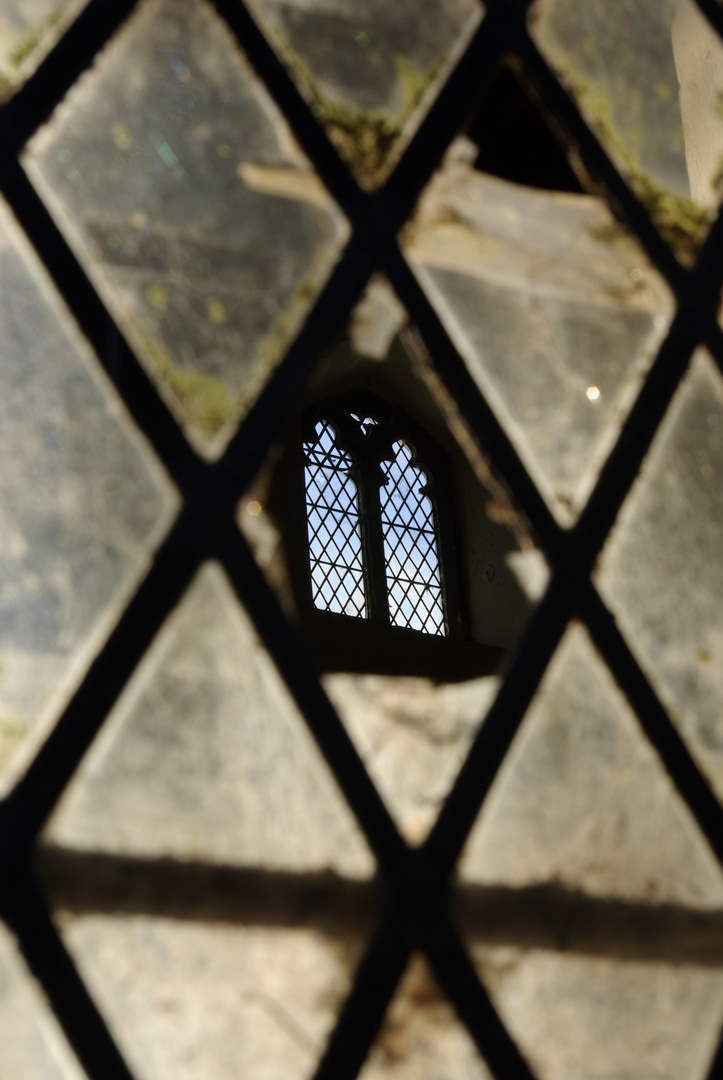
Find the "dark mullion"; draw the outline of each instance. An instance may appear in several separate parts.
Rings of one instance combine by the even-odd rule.
[[[461,553],[461,545],[458,541],[459,517],[452,495],[451,487],[446,491],[443,485],[436,482],[434,475],[427,496],[432,504],[433,525],[437,546],[437,557],[440,580],[445,630],[445,636],[452,638],[468,638],[470,622],[468,604],[464,602],[463,591],[460,587],[460,577],[462,576]]]
[[[384,533],[381,514],[380,486],[385,479],[380,465],[374,457],[368,456],[359,461],[353,473],[357,480],[360,498],[360,518],[366,582],[368,587],[369,617],[377,626],[390,626],[390,621],[384,543]]]

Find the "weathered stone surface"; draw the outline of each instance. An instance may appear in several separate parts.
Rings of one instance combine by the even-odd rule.
[[[414,844],[421,842],[433,824],[478,729],[498,689],[499,681],[496,677],[486,677],[464,683],[436,685],[427,679],[345,674],[331,674],[324,677],[324,684],[353,739],[374,781],[408,841]]]

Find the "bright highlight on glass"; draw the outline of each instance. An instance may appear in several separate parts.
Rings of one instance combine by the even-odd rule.
[[[598,387],[594,386],[590,386],[585,393],[589,400],[597,400],[600,396],[600,391]]]

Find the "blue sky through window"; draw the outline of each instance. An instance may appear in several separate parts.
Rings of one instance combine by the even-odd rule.
[[[365,594],[363,543],[357,484],[349,474],[354,462],[352,455],[338,447],[335,429],[328,420],[319,420],[315,426],[316,440],[304,443],[306,503],[313,604],[319,609],[360,617],[369,617]],[[443,636],[445,631],[441,576],[433,507],[425,491],[428,476],[413,463],[413,450],[401,439],[393,444],[393,460],[380,462],[385,479],[379,490],[387,598],[391,624]],[[379,422],[371,417],[349,413],[366,439]]]
[[[305,485],[313,602],[316,608],[366,618],[366,609],[358,494],[356,482],[347,474],[353,463],[351,456],[337,447],[335,431],[327,421],[321,421],[316,424],[317,441],[305,443]]]

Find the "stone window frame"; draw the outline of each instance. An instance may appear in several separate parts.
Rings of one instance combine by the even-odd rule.
[[[24,146],[136,5],[135,0],[91,0],[20,91],[0,111],[1,191],[124,401],[183,495],[186,507],[156,556],[155,562],[30,767],[0,808],[0,914],[13,931],[79,1059],[92,1080],[128,1080],[132,1076],[57,934],[35,871],[36,837],[151,640],[205,559],[221,561],[305,717],[378,859],[385,902],[371,943],[316,1073],[316,1080],[357,1076],[413,949],[422,949],[496,1078],[531,1077],[533,1073],[500,1019],[470,962],[449,911],[450,877],[463,844],[570,619],[583,622],[719,862],[723,864],[723,811],[590,580],[591,571],[696,348],[703,343],[723,372],[723,335],[716,319],[723,274],[723,220],[716,220],[693,269],[682,267],[533,43],[525,23],[529,0],[486,0],[485,16],[382,190],[370,193],[359,188],[241,0],[212,0],[275,98],[324,183],[352,223],[353,235],[338,265],[278,370],[221,460],[211,465],[194,455],[28,180],[18,159]],[[510,485],[551,565],[551,581],[507,670],[505,681],[427,841],[413,851],[403,842],[324,694],[314,670],[235,525],[235,506],[289,417],[312,359],[341,326],[376,270],[385,273],[420,330],[437,373],[476,438]],[[559,527],[398,249],[396,237],[453,137],[507,55],[517,56],[590,170],[621,213],[677,299],[677,313],[576,526]],[[722,38],[723,11],[714,0],[694,0]],[[723,1046],[718,1047],[712,1069],[720,1068]]]
[[[282,526],[305,640],[323,670],[338,670],[407,675],[425,675],[453,681],[498,670],[505,651],[471,641],[466,603],[457,503],[452,470],[442,445],[397,404],[366,388],[327,394],[305,408],[297,435],[303,444],[313,436],[316,422],[327,418],[342,431],[342,445],[359,458],[367,455],[366,461],[359,461],[359,485],[368,503],[373,501],[373,475],[378,472],[384,451],[379,445],[370,456],[362,438],[355,439],[343,417],[351,412],[379,418],[387,444],[397,436],[414,448],[418,465],[427,474],[429,495],[433,504],[445,611],[445,635],[434,635],[389,623],[383,542],[379,535],[376,544],[370,543],[370,525],[362,505],[361,522],[367,590],[370,597],[369,618],[357,618],[323,610],[314,606],[311,590],[302,455],[295,454],[282,471],[286,473],[283,497],[271,501]]]

